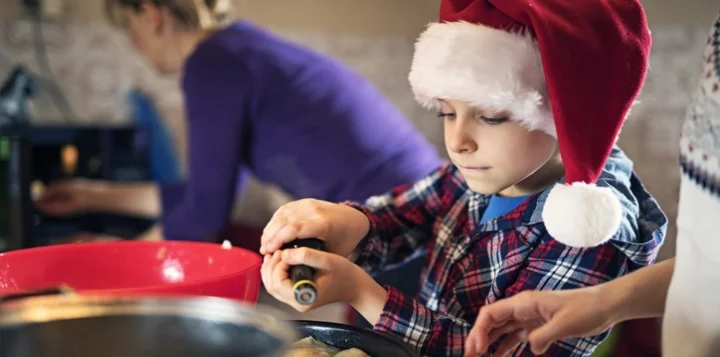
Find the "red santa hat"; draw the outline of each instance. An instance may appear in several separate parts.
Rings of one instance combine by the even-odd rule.
[[[567,245],[581,247],[596,246],[609,240],[618,230],[622,217],[622,210],[618,199],[610,188],[595,186],[618,135],[622,125],[643,84],[647,72],[651,38],[643,8],[637,0],[442,0],[439,23],[432,23],[418,39],[409,79],[417,100],[426,107],[437,107],[439,99],[461,100],[489,110],[510,112],[512,119],[522,121],[530,130],[541,130],[557,138],[566,174],[564,185],[556,185],[549,194],[543,209],[543,219],[548,232],[557,240]]]

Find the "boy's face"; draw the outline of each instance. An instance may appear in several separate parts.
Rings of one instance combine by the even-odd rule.
[[[540,174],[539,169],[552,165],[562,167],[557,151],[557,142],[555,138],[541,131],[530,131],[518,121],[512,120],[506,113],[485,111],[480,108],[474,108],[461,101],[446,100],[441,102],[441,110],[440,117],[444,119],[445,144],[450,158],[457,167],[472,190],[482,194],[499,194],[503,196],[518,196],[533,193],[532,186],[539,186],[540,190],[545,188],[544,183],[538,182],[529,183],[527,189],[520,188],[525,181],[539,181],[530,178],[534,173],[552,180],[559,178],[551,175]]]

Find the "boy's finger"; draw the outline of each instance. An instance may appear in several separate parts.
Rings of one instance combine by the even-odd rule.
[[[271,272],[273,267],[272,259],[272,255],[265,255],[263,263],[261,267],[261,273],[262,279],[267,289],[271,290],[273,285],[272,276]]]
[[[280,286],[282,282],[288,281],[288,272],[289,266],[285,261],[279,260],[273,268],[272,273],[272,277],[273,281],[277,283],[277,286]]]
[[[266,226],[263,231],[261,238],[261,248],[260,250],[261,254],[269,254],[274,253],[275,249],[271,250],[266,246],[270,243],[277,232],[284,227],[287,221],[285,216],[276,214]]]
[[[288,222],[271,237],[267,245],[269,247],[277,249],[281,249],[284,244],[291,242],[297,239],[298,235],[299,227],[302,223],[298,222]]]
[[[273,271],[271,273],[275,291],[281,301],[291,305],[295,302],[294,299],[294,294],[292,290],[292,282],[289,277],[288,273],[289,265],[281,260],[279,260],[277,264],[273,267]]]
[[[300,248],[283,250],[282,254],[282,258],[284,262],[290,265],[306,265],[313,268],[326,270],[331,268],[331,266],[333,255],[329,253],[304,247]]]

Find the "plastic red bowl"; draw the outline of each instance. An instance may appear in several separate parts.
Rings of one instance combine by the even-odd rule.
[[[223,249],[220,244],[185,242],[142,242],[128,241],[123,242],[89,243],[70,244],[14,251],[0,255],[0,293],[28,292],[35,289],[68,285],[81,294],[149,296],[158,295],[209,296],[234,299],[251,304],[256,304],[261,286],[260,270],[262,259],[258,254],[241,248]]]

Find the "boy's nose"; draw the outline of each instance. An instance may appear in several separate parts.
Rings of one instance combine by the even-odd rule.
[[[454,153],[471,153],[477,151],[477,145],[475,141],[463,130],[461,126],[456,126],[451,135],[448,136],[447,140],[447,144],[448,150]]]

